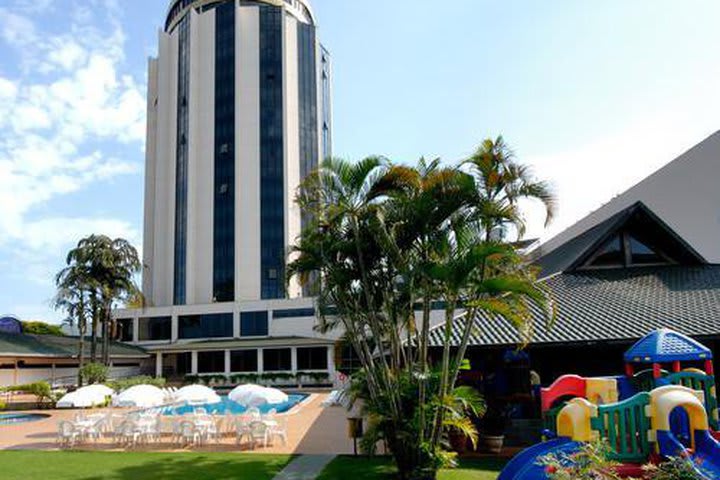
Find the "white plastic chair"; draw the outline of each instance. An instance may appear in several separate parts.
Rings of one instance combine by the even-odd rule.
[[[269,436],[271,440],[274,438],[279,438],[282,442],[283,446],[287,445],[288,433],[288,416],[276,416],[273,420],[273,424],[268,426],[269,430]]]
[[[268,426],[264,423],[260,421],[253,421],[249,426],[249,433],[251,440],[251,448],[254,449],[258,443],[262,443],[264,449],[268,446],[269,436],[269,430]]]
[[[189,421],[182,421],[179,426],[179,434],[181,445],[186,446],[196,446],[202,444],[202,433],[198,429],[195,424]]]
[[[73,422],[67,421],[60,421],[58,424],[58,430],[57,441],[61,447],[73,448],[78,440],[82,441],[83,433]]]

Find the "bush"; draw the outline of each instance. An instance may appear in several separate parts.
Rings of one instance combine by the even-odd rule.
[[[80,373],[81,377],[85,383],[90,384],[96,384],[105,383],[107,380],[109,372],[109,367],[99,363],[89,363],[80,368]]]
[[[659,465],[647,465],[643,467],[645,471],[645,478],[649,480],[700,480],[703,478],[698,474],[690,461],[680,458],[671,458],[670,460]]]
[[[135,377],[132,377],[125,379],[110,381],[105,384],[117,392],[125,390],[133,386],[146,384],[155,386],[161,388],[166,385],[166,379],[161,377],[159,378],[148,376],[139,376]]]
[[[62,329],[59,325],[52,325],[44,322],[38,321],[23,321],[22,324],[23,333],[30,335],[43,335],[60,336],[64,336],[64,333]]]
[[[618,464],[608,459],[612,450],[606,440],[597,442],[584,444],[578,452],[570,454],[551,454],[541,458],[539,463],[545,467],[545,472],[549,480],[619,480],[619,476],[612,469]]]
[[[5,410],[7,406],[7,404],[2,400],[0,400],[0,411]]]
[[[11,392],[20,392],[36,396],[41,406],[47,401],[53,406],[57,400],[56,396],[53,393],[49,383],[42,381],[23,385],[6,387],[0,391]]]

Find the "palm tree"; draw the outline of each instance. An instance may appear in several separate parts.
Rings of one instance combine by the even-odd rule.
[[[484,230],[486,240],[490,239],[495,231],[503,238],[509,226],[514,226],[520,238],[525,234],[525,220],[518,206],[518,201],[522,199],[539,200],[544,206],[546,211],[545,226],[549,224],[555,216],[557,203],[555,195],[548,183],[536,180],[532,175],[530,168],[517,162],[514,153],[505,142],[501,135],[495,140],[485,139],[470,158],[463,163],[476,180],[475,210]]]
[[[82,386],[82,379],[81,372],[85,362],[85,338],[87,331],[87,298],[89,287],[89,279],[87,275],[87,271],[80,265],[74,264],[63,269],[56,277],[57,292],[53,300],[53,305],[55,309],[64,310],[67,315],[65,323],[71,326],[77,325],[78,329],[78,359],[79,363],[78,376],[78,384]]]
[[[355,389],[372,418],[367,445],[384,438],[392,451],[403,480],[435,479],[438,467],[449,459],[442,446],[449,425],[473,437],[476,433],[466,418],[467,412],[479,409],[477,398],[454,386],[474,322],[469,320],[456,354],[450,338],[457,309],[461,306],[471,320],[481,311],[504,316],[522,328],[528,322],[531,303],[545,309],[549,304],[545,290],[536,283],[532,272],[509,245],[489,239],[486,226],[513,217],[490,215],[491,208],[480,209],[477,200],[482,195],[473,176],[458,169],[442,166],[439,161],[421,160],[416,167],[397,165],[376,156],[354,164],[336,159],[326,160],[301,186],[297,201],[312,219],[293,248],[287,274],[305,281],[320,273],[319,330],[326,331],[341,325],[364,366]],[[442,362],[431,366],[428,353],[431,303],[438,300],[445,303],[444,344]],[[493,203],[495,213],[511,202],[504,196],[486,196],[486,204]],[[422,312],[416,314],[416,304],[420,303]]]

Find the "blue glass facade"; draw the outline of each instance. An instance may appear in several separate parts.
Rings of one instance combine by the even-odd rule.
[[[221,313],[222,314],[187,315],[178,317],[178,335],[180,339],[217,338],[229,338],[233,337],[233,313]]]
[[[183,305],[186,301],[186,273],[187,251],[187,208],[188,186],[188,144],[189,122],[189,73],[190,51],[189,39],[190,25],[190,15],[183,17],[179,25],[178,89],[177,108],[177,141],[176,158],[175,215],[174,268],[174,286],[173,297],[175,305]]]
[[[285,298],[284,280],[285,248],[284,235],[284,141],[283,86],[283,38],[283,8],[267,5],[259,5],[259,15],[260,31],[259,37],[260,51],[260,178],[261,200],[261,299]]]
[[[322,155],[324,159],[332,156],[332,116],[331,93],[331,61],[329,52],[325,48],[321,46],[322,78],[322,82],[321,86],[323,98],[322,107]]]
[[[260,311],[256,312],[242,312],[240,315],[240,333],[242,337],[263,336],[267,336],[269,332],[269,317],[267,311]]]
[[[216,9],[215,76],[215,92],[214,205],[213,294],[214,302],[227,302],[234,301],[235,265],[235,81],[235,2],[220,4]]]

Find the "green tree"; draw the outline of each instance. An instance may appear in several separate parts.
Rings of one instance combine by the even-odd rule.
[[[88,313],[88,298],[91,285],[87,270],[84,266],[75,262],[68,258],[68,265],[58,273],[55,279],[57,290],[53,303],[55,309],[64,311],[67,316],[63,322],[72,328],[77,326],[78,332],[78,360],[79,364],[78,379],[78,385],[82,385],[83,380],[80,371],[85,363],[85,340],[87,332]]]
[[[473,440],[477,436],[468,414],[481,412],[483,406],[476,393],[455,387],[458,373],[475,322],[468,321],[458,344],[452,342],[453,322],[461,307],[471,320],[481,312],[505,316],[527,336],[530,330],[530,307],[534,303],[552,317],[551,301],[543,286],[536,282],[535,273],[510,245],[491,239],[486,226],[516,222],[517,210],[504,208],[505,197],[487,197],[481,209],[478,200],[482,195],[474,177],[458,168],[443,167],[438,160],[421,160],[416,167],[396,165],[381,157],[372,157],[354,164],[339,159],[328,159],[302,183],[297,202],[312,218],[291,253],[288,274],[306,282],[319,278],[319,329],[324,332],[341,326],[364,366],[362,372],[354,377],[354,397],[362,400],[372,423],[367,436],[368,447],[381,438],[390,446],[402,480],[435,479],[438,469],[452,462],[452,456],[442,448],[449,428],[464,433]],[[432,304],[437,301],[445,303],[442,360],[432,366],[429,360],[429,339]]]
[[[64,336],[61,326],[57,325],[52,325],[45,322],[39,321],[23,321],[22,324],[24,334],[39,335]]]
[[[102,235],[91,235],[78,242],[77,246],[68,253],[67,260],[68,265],[58,277],[59,281],[65,278],[63,272],[73,272],[70,279],[78,279],[77,282],[64,282],[68,288],[66,294],[82,299],[82,309],[84,314],[89,308],[91,319],[91,360],[96,361],[98,336],[102,338],[101,351],[101,360],[105,365],[109,364],[109,342],[117,327],[111,314],[114,303],[136,298],[140,294],[134,278],[142,267],[136,249],[125,239],[115,239]],[[103,328],[100,336],[97,332],[100,326]],[[58,282],[58,288],[64,283]]]

